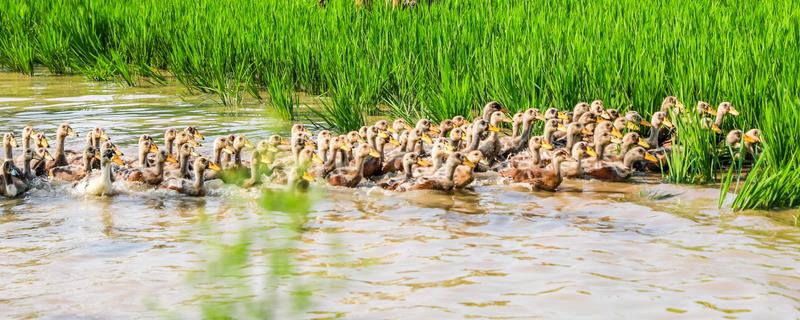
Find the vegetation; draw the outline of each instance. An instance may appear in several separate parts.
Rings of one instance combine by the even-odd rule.
[[[604,99],[607,106],[651,114],[666,95],[677,95],[691,109],[690,101],[733,102],[743,114],[726,122],[724,129],[762,127],[765,141],[765,154],[755,165],[733,206],[741,208],[798,206],[797,148],[798,124],[782,114],[797,111],[800,73],[800,6],[789,0],[763,1],[669,0],[657,6],[638,1],[536,1],[446,0],[408,10],[393,10],[377,4],[372,9],[354,8],[352,1],[331,1],[322,9],[316,0],[220,1],[143,0],[139,1],[0,1],[0,65],[30,75],[38,64],[55,73],[80,73],[97,80],[118,80],[135,86],[141,81],[162,81],[168,72],[190,89],[215,95],[223,104],[238,104],[247,94],[260,99],[266,90],[275,109],[286,119],[294,118],[295,90],[330,97],[316,113],[326,126],[341,132],[359,128],[372,115],[387,113],[409,119],[427,117],[437,121],[459,114],[470,114],[489,100],[498,100],[513,112],[530,106],[568,108],[582,100]],[[667,180],[684,183],[716,182],[715,171],[724,169],[715,150],[718,137],[687,121],[678,127],[679,138],[674,142],[684,150],[671,159]]]

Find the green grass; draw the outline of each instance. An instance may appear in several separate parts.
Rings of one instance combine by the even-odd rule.
[[[163,74],[170,74],[192,91],[210,93],[222,103],[236,105],[249,95],[260,99],[265,91],[282,118],[293,119],[295,100],[289,90],[330,97],[317,112],[325,127],[341,132],[360,128],[371,115],[388,114],[413,120],[422,116],[437,120],[473,112],[490,100],[498,100],[513,112],[532,106],[569,108],[577,102],[603,98],[607,106],[651,115],[665,96],[676,95],[691,108],[689,101],[731,101],[743,114],[725,122],[725,129],[762,127],[766,136],[784,137],[782,119],[768,120],[769,113],[796,107],[795,100],[800,94],[800,33],[800,7],[792,0],[758,1],[667,0],[656,6],[646,2],[627,0],[578,1],[444,0],[410,10],[390,10],[378,4],[370,10],[355,9],[351,1],[331,1],[321,9],[316,0],[222,1],[141,0],[137,1],[30,1],[0,0],[0,66],[31,74],[35,65],[41,65],[56,73],[80,73],[97,80],[113,80],[135,85],[145,82],[163,82]],[[688,124],[677,129],[684,135],[677,141],[686,151],[670,161],[675,169],[665,176],[670,181],[686,183],[718,182],[711,171],[727,167],[709,152],[709,135]],[[782,161],[797,156],[773,144],[774,155],[769,155],[751,176],[779,173],[789,182],[795,178]],[[741,202],[740,207],[763,206],[757,200]],[[749,186],[764,182],[749,179]]]

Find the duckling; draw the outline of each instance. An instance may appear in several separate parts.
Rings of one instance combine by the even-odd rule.
[[[101,159],[101,153],[91,145],[87,145],[84,149],[82,156],[83,164],[71,164],[53,168],[48,171],[48,175],[51,179],[72,182],[84,179],[92,170],[92,159]]]
[[[616,143],[621,143],[621,141],[611,136],[610,132],[605,131],[597,133],[594,137],[594,150],[596,150],[596,155],[594,161],[599,162],[605,160],[606,156],[606,152],[607,146],[613,142]]]
[[[167,171],[167,176],[171,178],[184,179],[192,179],[190,168],[189,169],[191,162],[190,157],[200,157],[200,155],[196,153],[191,145],[187,144],[183,144],[178,151],[179,156],[178,161],[179,167],[176,169],[171,169]]]
[[[747,131],[747,133],[743,133],[742,130],[735,129],[737,130],[731,130],[726,136],[726,145],[734,151],[739,150],[742,145],[742,140],[744,140],[744,148],[747,155],[755,157],[757,153],[755,149],[755,145],[761,141],[760,134],[761,136],[761,131],[758,129],[752,129]],[[740,153],[736,152],[733,156],[738,157]]]
[[[175,144],[176,148],[180,151],[180,150],[185,143],[194,148],[202,145],[196,141],[194,136],[186,131],[181,131],[177,133],[177,136],[175,140]]]
[[[112,163],[122,166],[124,163],[122,159],[112,150],[107,150],[102,154],[101,161],[101,165],[100,174],[93,177],[86,177],[89,179],[86,183],[85,188],[85,193],[89,195],[102,196],[110,196],[114,194],[113,186],[111,178],[112,174]]]
[[[288,187],[300,190],[307,190],[310,185],[315,179],[311,172],[312,163],[320,164],[322,161],[320,157],[315,153],[313,148],[307,147],[300,151],[297,161],[287,177]]]
[[[604,151],[608,156],[610,158],[614,160],[622,160],[622,158],[629,150],[637,145],[644,147],[646,150],[650,149],[650,145],[636,132],[629,132],[622,137],[621,143],[612,143],[605,147],[606,150],[611,150],[610,154]]]
[[[597,117],[594,113],[590,112],[586,111],[588,112],[583,113],[579,119],[578,122],[583,125],[586,130],[593,133],[595,129],[597,122]]]
[[[611,108],[607,109],[605,109],[600,115],[601,119],[612,122],[618,118],[619,118],[619,111],[615,109]]]
[[[396,191],[402,192],[414,190],[431,190],[450,191],[455,187],[454,176],[458,165],[462,164],[473,167],[476,165],[471,162],[460,152],[455,152],[449,155],[445,163],[445,170],[443,176],[428,176],[422,177],[401,183],[395,190]]]
[[[590,112],[591,112],[597,116],[601,115],[604,109],[604,105],[602,100],[598,99],[599,100],[595,100],[590,104],[589,111]]]
[[[402,175],[395,177],[386,179],[378,184],[382,188],[387,190],[392,191],[396,190],[400,185],[404,183],[408,183],[414,179],[414,170],[413,166],[416,164],[420,166],[424,166],[431,165],[427,161],[421,158],[416,154],[412,152],[408,152],[403,156],[402,161],[403,161],[402,166]]]
[[[462,149],[462,142],[465,135],[465,133],[463,129],[459,127],[455,128],[450,131],[449,139],[448,140],[450,148],[454,151],[458,151]]]
[[[542,141],[547,143],[548,144],[552,145],[554,142],[554,133],[558,130],[559,122],[557,119],[550,119],[546,120],[542,138],[544,139]]]
[[[396,167],[392,160],[385,162],[385,144],[392,144],[396,145],[400,144],[396,140],[380,131],[374,139],[379,156],[380,157],[368,157],[365,161],[363,172],[365,177],[369,177],[397,171],[401,169]]]
[[[574,161],[565,161],[561,163],[562,176],[569,178],[579,178],[583,177],[583,160],[585,156],[596,156],[593,149],[584,141],[579,141],[572,146],[570,154]]]
[[[676,115],[682,113],[684,108],[683,104],[678,101],[677,97],[673,96],[667,96],[662,102],[660,109],[660,111],[668,114],[673,111]]]
[[[166,162],[175,163],[179,162],[174,157],[165,150],[156,151],[156,161],[154,167],[146,168],[141,167],[127,173],[127,181],[142,183],[153,186],[159,186],[164,180],[164,165]]]
[[[23,195],[29,189],[27,181],[17,178],[23,174],[15,170],[12,160],[3,161],[1,170],[2,172],[2,183],[0,183],[0,194],[7,198],[14,198]]]
[[[221,169],[217,164],[209,161],[203,157],[198,157],[194,162],[193,166],[194,174],[194,180],[182,179],[171,179],[167,181],[165,189],[166,188],[191,197],[202,197],[207,194],[207,190],[204,184],[204,171],[209,169],[217,171]]]
[[[165,142],[164,149],[168,155],[175,156],[174,149],[174,143],[178,136],[177,130],[173,128],[169,128],[165,130],[164,137],[164,144]]]
[[[469,122],[462,116],[458,115],[454,117],[453,116],[452,120],[455,128],[462,128],[467,125],[469,125]],[[495,110],[498,111],[500,110]]]
[[[667,118],[666,113],[658,111],[654,113],[651,120],[650,124],[651,128],[650,133],[646,141],[652,148],[656,148],[660,146],[659,141],[659,135],[662,125],[672,129],[673,125]]]
[[[449,135],[450,131],[454,129],[455,127],[453,121],[449,119],[445,119],[439,124],[438,128],[439,132],[438,133],[440,137],[446,137]]]
[[[653,155],[649,153],[642,147],[637,146],[629,150],[625,155],[622,162],[598,162],[593,165],[585,169],[585,174],[596,179],[611,181],[624,181],[630,178],[632,174],[632,167],[636,161],[645,160],[652,162],[656,162],[658,161]]]
[[[561,163],[566,156],[566,152],[557,152],[554,156],[551,163],[552,169],[535,167],[524,169],[519,169],[515,171],[511,177],[516,182],[524,182],[530,184],[533,188],[541,190],[553,192],[557,190],[563,180],[561,173]]]
[[[35,150],[36,158],[35,156],[31,162],[31,168],[35,176],[39,177],[47,175],[49,173],[45,169],[45,165],[47,161],[51,161],[54,159],[47,149],[43,147],[41,147]]]
[[[316,175],[317,176],[325,177],[326,176],[337,167],[337,160],[335,155],[339,154],[340,151],[349,151],[350,148],[348,143],[346,142],[347,138],[346,136],[339,136],[331,138],[329,150],[332,155],[329,157],[327,159],[319,169]]]
[[[277,140],[274,136],[267,140],[259,141],[254,150],[251,156],[250,167],[251,170],[250,177],[243,182],[242,187],[247,188],[254,186],[261,183],[264,176],[271,176],[273,169],[272,165],[275,159],[275,154],[279,151],[276,146],[280,145],[280,138],[278,135]],[[338,137],[333,137],[332,140],[338,141]]]
[[[23,128],[21,137],[22,139],[22,155],[17,159],[20,163],[24,163],[25,159],[25,154],[27,150],[32,150],[31,146],[31,142],[34,136],[37,132],[32,126],[27,126]]]
[[[198,140],[205,140],[204,136],[202,135],[196,127],[192,126],[187,126],[183,131],[190,135],[191,135],[192,138]]]
[[[487,131],[492,132],[498,132],[501,130],[499,128],[489,123],[489,121],[483,119],[479,119],[472,123],[471,128],[471,136],[468,135],[469,137],[468,147],[464,151],[468,152],[469,151],[478,150],[481,142],[481,137],[483,133]]]
[[[56,148],[54,158],[54,160],[47,162],[45,166],[45,170],[49,172],[53,168],[68,165],[68,161],[66,152],[65,147],[65,139],[69,136],[74,137],[78,137],[77,133],[73,129],[69,124],[65,122],[59,125],[56,134]]]
[[[730,115],[739,116],[739,112],[732,106],[730,102],[722,102],[718,107],[716,112],[716,116],[712,128],[716,133],[721,133],[721,128],[723,124],[724,119],[727,114],[732,114]],[[713,112],[713,109],[708,110]]]
[[[501,152],[500,157],[502,159],[506,158],[510,155],[523,151],[527,148],[533,128],[533,124],[537,119],[538,113],[538,109],[531,108],[520,114],[520,124],[523,128],[523,131],[516,137],[510,140],[508,144],[504,147],[505,149]]]
[[[477,150],[475,150],[463,155],[467,161],[462,162],[462,165],[457,166],[453,176],[454,189],[463,189],[472,183],[475,179],[475,170],[478,163],[482,163],[488,166],[488,162],[483,157],[483,153]]]
[[[13,148],[19,147],[18,146],[16,139],[12,132],[4,133],[3,139],[3,143],[5,155],[4,160],[7,161],[11,161],[11,165],[15,172],[19,173],[20,171],[18,167],[14,164],[13,159]]]
[[[364,163],[368,155],[376,158],[381,157],[377,150],[368,145],[363,145],[357,149],[355,157],[355,166],[338,168],[330,173],[327,178],[328,183],[335,186],[356,187],[364,177],[363,172]]]
[[[323,162],[327,161],[328,153],[330,146],[330,142],[332,135],[330,131],[326,130],[323,130],[318,133],[317,142],[318,146],[317,153],[321,158]]]
[[[436,173],[442,166],[447,156],[455,150],[450,149],[447,144],[446,144],[441,141],[437,141],[431,149],[431,158],[430,165],[422,165],[413,172],[414,176],[428,175],[432,175]],[[425,161],[426,164],[428,161],[422,158],[418,158],[422,161]]]
[[[585,102],[579,102],[574,106],[572,116],[572,122],[578,122],[583,115],[589,111],[589,104]]]
[[[159,150],[157,146],[151,140],[147,139],[145,134],[140,139],[138,145],[138,155],[137,159],[129,161],[128,164],[131,165],[135,164],[138,168],[146,168],[150,167],[147,157],[149,153],[157,153]]]
[[[506,117],[504,113],[497,111],[492,114],[490,118],[490,125],[497,130],[490,129],[486,139],[480,143],[478,150],[482,152],[484,158],[490,164],[494,163],[496,157],[500,154],[502,146],[499,137],[499,127],[501,122],[510,122],[511,120]]]
[[[486,104],[485,105],[483,109],[481,118],[486,121],[489,122],[491,121],[492,114],[496,112],[503,112],[508,111],[504,109],[504,108],[499,102],[495,101],[491,101]]]
[[[404,119],[400,118],[396,119],[392,123],[391,127],[387,128],[388,131],[392,133],[395,139],[399,141],[399,137],[404,131],[409,130],[411,129]]]

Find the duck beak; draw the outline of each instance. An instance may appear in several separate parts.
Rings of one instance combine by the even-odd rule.
[[[502,120],[502,122],[508,123],[512,123],[513,121],[513,120],[507,117],[504,117]]]
[[[732,105],[730,108],[729,114],[730,113],[731,115],[738,116],[740,114]]]
[[[423,134],[421,138],[424,142],[428,144],[432,144],[433,143],[431,138],[427,134]]]
[[[465,158],[462,162],[462,164],[467,166],[471,168],[475,168],[476,164],[470,160]]]
[[[149,151],[150,152],[151,152],[155,153],[159,151],[158,146],[154,144],[151,144]]]
[[[425,167],[431,166],[431,162],[430,162],[427,160],[423,159],[419,159],[417,162],[418,165]]]
[[[641,120],[640,120],[639,124],[646,127],[650,127],[652,126],[651,123],[648,122],[643,119]]]
[[[501,129],[496,126],[491,124],[489,124],[488,129],[488,131],[495,132],[499,132],[500,130]]]
[[[626,127],[628,130],[637,131],[641,128],[636,124],[630,121],[627,121],[626,123]]]
[[[381,138],[385,138],[383,139],[390,137],[384,132],[382,131],[378,133],[378,136]]]
[[[432,126],[429,128],[429,132],[434,133],[432,134],[437,134],[441,133],[441,131],[438,127]]]
[[[547,150],[552,150],[553,148],[553,146],[549,143],[544,141],[541,143],[541,147]]]
[[[99,150],[97,151],[95,151],[94,158],[98,160],[101,160],[101,158]]]
[[[398,146],[399,144],[399,142],[395,139],[391,137],[389,139],[389,143],[393,145]]]
[[[540,114],[537,114],[535,117],[535,119],[543,121],[547,120],[546,119],[546,118]]]
[[[70,136],[74,137],[78,137],[78,135],[74,130],[73,128],[69,127],[67,130],[67,135]]]
[[[112,162],[118,165],[123,166],[126,164],[124,162],[118,155],[114,154],[114,155],[111,160],[112,160]]]
[[[44,155],[43,153],[43,158],[48,161],[53,161],[54,159],[51,154],[47,151],[45,149]]]
[[[370,157],[378,158],[380,157],[380,153],[377,150],[373,149],[369,151],[368,155],[372,156]]]
[[[581,131],[582,134],[585,135],[592,135],[593,133],[586,128],[583,128]]]
[[[650,147],[649,143],[646,142],[643,138],[639,138],[637,144],[647,149],[651,148]]]
[[[559,112],[558,111],[557,116],[558,119],[567,120],[569,119],[566,113],[564,112]]]
[[[585,150],[586,154],[592,157],[596,157],[597,155],[597,154],[593,148],[589,146],[587,146]]]
[[[644,157],[645,159],[645,160],[655,163],[659,162],[658,161],[658,159],[650,153],[646,152]]]
[[[622,134],[619,129],[618,129],[615,127],[613,127],[611,131],[612,136],[616,137],[617,138],[622,138],[623,135]]]
[[[190,154],[191,156],[196,157],[200,157],[200,154],[196,153],[198,152],[192,151]]]
[[[309,181],[307,182],[312,182],[315,180],[315,176],[308,171],[305,171],[302,177],[303,180]]]
[[[205,140],[204,137],[199,131],[195,130],[195,131],[194,135],[193,135],[195,139],[201,140]]]
[[[611,116],[605,111],[603,111],[600,116],[603,119],[607,120],[611,120]]]
[[[395,134],[397,132],[394,128],[390,127],[388,127],[387,130],[392,133]]]
[[[177,159],[170,154],[168,154],[166,160],[166,162],[173,163],[178,163]]]
[[[11,137],[10,140],[10,145],[15,148],[19,146],[18,145],[17,141],[15,137]]]
[[[675,127],[674,126],[674,125],[670,120],[665,118],[663,122],[663,124],[669,128]]]
[[[318,164],[322,164],[323,162],[322,160],[317,153],[313,153],[312,156],[312,162]]]
[[[344,151],[348,152],[352,149],[350,145],[342,143],[338,145],[339,149],[343,150]]]
[[[217,164],[213,162],[209,162],[208,165],[208,169],[210,169],[216,171],[220,171],[221,169],[218,164]]]
[[[103,132],[100,137],[101,141],[107,141],[109,140],[109,136],[104,132]]]
[[[760,138],[750,135],[746,134],[744,136],[744,141],[750,143],[756,143],[760,142]]]
[[[557,129],[557,130],[562,132],[566,132],[567,130],[566,126],[565,126],[562,124],[558,124]]]
[[[116,145],[112,145],[112,149],[114,150],[115,154],[121,157],[125,155],[124,154]]]
[[[718,134],[721,134],[722,132],[722,131],[716,124],[712,124],[712,128],[711,126],[712,131],[713,131]]]
[[[235,153],[232,147],[230,146],[225,146],[223,149],[224,152],[228,154],[233,154]]]

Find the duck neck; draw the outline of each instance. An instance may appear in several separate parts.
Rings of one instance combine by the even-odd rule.
[[[561,170],[560,165],[562,161],[563,160],[559,157],[555,157],[552,161],[552,163],[554,167],[554,171],[556,176],[560,176],[561,174]]]
[[[220,164],[221,164],[222,148],[215,148],[214,155],[214,159],[215,163]]]
[[[33,173],[31,169],[31,163],[32,159],[30,158],[24,158],[23,165],[23,173],[26,178],[30,178],[33,177]]]
[[[407,180],[412,178],[413,176],[413,163],[408,162],[404,162],[403,164],[403,168],[405,177]]]
[[[455,172],[458,166],[458,163],[454,163],[456,164],[448,164],[447,168],[446,177],[446,181],[450,184],[452,184],[454,182],[454,178]]]
[[[139,156],[138,160],[139,164],[140,167],[144,168],[148,167],[147,158],[147,156],[149,152],[149,150],[144,148],[140,146],[139,152]]]
[[[257,178],[259,171],[261,165],[262,165],[260,160],[261,158],[261,152],[257,150],[255,150],[252,155],[251,160],[251,166],[250,168],[251,178],[255,179],[259,179]]]
[[[624,155],[625,153],[626,155],[627,151],[631,149],[634,144],[633,142],[629,141],[623,141],[621,145],[620,146],[620,153]]]
[[[572,148],[574,144],[576,136],[574,133],[569,133],[566,138],[566,150],[572,150]]]
[[[634,154],[635,153],[629,152],[627,153],[626,153],[623,159],[623,166],[628,169],[632,167],[634,162],[637,160]]]
[[[365,159],[367,157],[359,155],[356,159],[356,171],[358,176],[362,178],[363,178],[363,170]]]
[[[199,167],[198,167],[194,169],[195,173],[195,176],[194,183],[193,183],[196,190],[200,190],[204,187],[204,182],[203,169]]]
[[[575,154],[575,158],[577,161],[577,174],[578,176],[582,176],[583,174],[582,162],[583,158],[584,157],[583,152],[577,152],[576,156]]]
[[[166,140],[165,138],[165,149],[168,155],[174,155],[173,152],[173,142],[175,142],[171,139],[167,138]]]
[[[189,156],[190,155],[186,154],[181,156],[180,161],[180,173],[182,177],[187,177],[189,174],[188,163],[189,165]]]
[[[383,164],[385,157],[384,151],[386,143],[383,140],[378,143],[378,149],[380,156],[379,155],[380,164]]]
[[[716,126],[721,128],[725,117],[726,113],[724,109],[720,108],[720,109],[717,113],[715,118],[715,122],[714,122]]]
[[[112,182],[111,177],[111,163],[109,162],[102,162],[101,165],[101,177],[102,181],[103,181],[110,184]]]
[[[544,141],[550,144],[552,144],[552,137],[555,130],[554,128],[550,127],[546,127],[543,133],[543,135]]]
[[[24,135],[22,141],[22,151],[24,155],[28,149],[30,149],[31,138],[29,134],[28,135]]]
[[[469,147],[467,151],[471,151],[476,150],[479,148],[480,142],[481,141],[480,136],[482,132],[479,130],[474,130],[473,128],[473,132]]]
[[[4,160],[12,160],[13,158],[12,147],[10,143],[5,143],[4,146],[4,156],[5,156]]]
[[[242,148],[237,148],[235,149],[234,158],[234,164],[236,167],[240,167],[242,164],[242,159],[241,155],[242,151]]]
[[[329,143],[320,142],[318,148],[318,154],[321,158],[324,163],[327,163],[328,155],[329,147],[330,149]]]
[[[513,138],[517,137],[520,132],[519,131],[519,127],[521,124],[520,122],[514,121],[512,124],[512,129],[511,138]]]
[[[608,144],[608,142],[596,142],[596,146],[595,144],[597,156],[597,160],[601,161],[604,160],[605,149]]]
[[[541,158],[540,151],[539,147],[534,149],[530,149],[529,151],[531,158],[531,163],[538,166],[540,162]]]
[[[160,159],[156,162],[155,167],[155,172],[158,177],[163,177],[164,170],[164,165],[165,161],[162,159]]]
[[[65,140],[65,136],[63,135],[57,135],[56,141],[55,160],[57,166],[61,166],[66,164],[67,163],[66,159],[66,155],[64,150]]]
[[[434,155],[432,158],[432,171],[430,172],[435,172],[441,167],[444,158],[443,155]]]
[[[93,154],[87,154],[85,153],[82,160],[83,160],[84,170],[87,173],[91,171],[92,171],[92,164]]]
[[[647,139],[648,144],[653,148],[659,147],[658,146],[658,142],[660,127],[656,125],[653,125],[650,130],[650,134]]]
[[[533,121],[529,121],[525,123],[525,128],[521,135],[521,139],[519,145],[518,143],[518,147],[521,147],[526,146],[531,136],[533,127]]]

